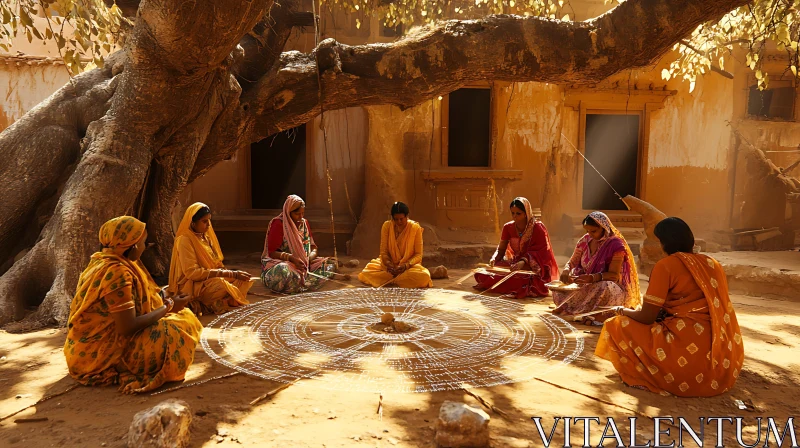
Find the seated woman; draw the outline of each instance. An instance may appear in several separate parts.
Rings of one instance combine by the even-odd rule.
[[[222,314],[233,308],[248,304],[247,293],[253,284],[250,274],[244,271],[226,270],[223,263],[224,258],[211,223],[211,211],[207,205],[198,202],[188,207],[177,231],[172,255],[169,278],[171,292],[189,295],[191,299],[188,306],[197,314],[202,316],[203,313]]]
[[[71,303],[64,352],[70,375],[81,384],[91,386],[118,384],[123,393],[139,393],[154,390],[166,382],[183,380],[186,371],[193,361],[194,352],[202,330],[202,325],[191,311],[184,308],[189,298],[183,295],[162,298],[159,288],[139,260],[146,247],[147,234],[144,223],[130,216],[123,216],[108,221],[100,229],[99,238],[104,249],[93,254],[87,267],[80,276],[76,294]]]
[[[315,290],[321,287],[326,277],[341,280],[349,280],[350,276],[336,273],[337,268],[335,259],[318,257],[317,249],[308,221],[304,218],[305,202],[298,195],[289,195],[284,203],[282,213],[270,221],[262,257],[262,280],[265,286],[275,292],[290,294]]]
[[[627,385],[666,395],[670,394],[686,397],[706,397],[721,394],[732,388],[741,370],[744,357],[743,341],[734,309],[728,294],[726,275],[719,263],[707,256],[693,253],[694,237],[688,225],[678,218],[666,218],[656,225],[654,232],[668,256],[654,266],[641,310],[619,307],[614,310],[619,315],[606,321],[594,354],[611,362]]]
[[[633,255],[624,238],[604,213],[596,211],[589,214],[583,221],[583,227],[588,233],[580,239],[560,278],[563,283],[576,283],[583,286],[578,290],[571,292],[553,291],[553,299],[556,306],[552,313],[571,316],[593,311],[601,307],[621,306],[636,307],[641,303],[638,276]],[[611,315],[598,315],[593,318],[594,323],[598,324]]]
[[[418,223],[408,219],[409,207],[401,202],[395,202],[391,208],[391,220],[385,222],[382,227],[380,249],[380,257],[369,262],[357,278],[364,283],[377,288],[391,283],[402,288],[424,288],[432,286],[430,271],[421,265],[423,254],[423,241],[422,237],[423,229]]]
[[[515,274],[492,291],[503,294],[513,294],[516,298],[533,297],[543,297],[549,295],[545,283],[552,281],[558,274],[558,267],[545,226],[533,216],[530,203],[526,198],[518,197],[513,200],[510,205],[512,220],[504,225],[498,247],[490,262],[490,266],[506,267],[513,271],[529,271],[533,274]],[[477,284],[474,288],[483,290],[491,288],[506,276],[505,274],[480,272],[474,275]]]

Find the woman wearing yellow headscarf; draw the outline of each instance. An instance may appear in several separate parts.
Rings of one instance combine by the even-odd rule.
[[[381,231],[380,257],[371,261],[359,275],[359,280],[374,287],[378,287],[391,283],[402,288],[423,288],[432,286],[430,272],[422,266],[423,250],[422,227],[417,223],[408,219],[409,207],[401,202],[395,202],[391,209],[392,219],[384,223]]]
[[[211,223],[211,210],[205,204],[198,202],[188,207],[178,228],[174,244],[170,268],[169,281],[170,291],[186,294],[191,297],[189,304],[190,309],[200,315],[204,313],[223,314],[232,308],[248,304],[246,296],[253,283],[249,273],[224,269],[222,252]]]
[[[104,249],[93,254],[87,267],[80,276],[76,293],[71,304],[64,352],[70,375],[80,383],[89,386],[120,384],[120,390],[126,393],[138,393],[150,391],[169,381],[181,381],[191,363],[203,327],[193,313],[185,307],[189,298],[182,295],[161,298],[161,291],[139,259],[146,247],[147,234],[144,223],[130,216],[123,216],[108,221],[100,229],[99,238]]]

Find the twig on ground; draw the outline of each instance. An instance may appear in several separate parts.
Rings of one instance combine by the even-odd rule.
[[[507,413],[498,408],[484,400],[483,398],[465,388],[461,388],[464,392],[477,400],[481,405],[499,415],[506,420],[510,420],[510,419]]]
[[[238,372],[234,372],[210,378],[205,380],[197,381],[192,383],[184,384],[174,387],[160,391],[149,394],[153,396],[164,393],[175,391],[181,389],[190,387],[206,383],[212,381],[226,378],[238,375],[240,372],[236,371]]]
[[[634,413],[639,416],[647,418],[653,420],[654,417],[645,413],[596,397],[575,390],[567,387],[556,384],[546,380],[540,378],[534,377],[535,380],[539,381],[557,388],[564,390],[569,391],[574,393],[599,402],[608,405],[613,406],[626,411]],[[678,428],[673,424],[671,426]],[[668,421],[665,423],[670,424]]]
[[[33,418],[22,418],[16,419],[15,418],[14,423],[28,423],[41,422],[48,421],[48,417],[35,417]]]
[[[285,389],[298,382],[303,377],[300,377],[288,383],[282,385],[258,397],[249,403],[253,406],[265,399],[270,398],[279,392]]]
[[[30,408],[38,405],[53,398],[63,395],[73,390],[79,386],[79,383],[75,383],[62,392],[57,393],[43,397],[33,404],[30,405],[4,417],[0,418],[0,422],[5,420],[18,414]]]

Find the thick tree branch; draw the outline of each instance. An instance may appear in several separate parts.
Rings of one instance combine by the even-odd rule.
[[[202,169],[196,168],[192,178],[217,162],[231,156],[236,149],[274,133],[307,122],[322,111],[364,105],[394,104],[406,109],[438,95],[446,94],[472,81],[496,80],[522,82],[530,81],[578,84],[595,83],[623,70],[648,65],[668,52],[674,44],[689,34],[701,23],[718,19],[726,13],[749,2],[744,0],[628,0],[602,16],[578,23],[503,15],[468,21],[447,21],[421,30],[394,43],[347,46],[329,39],[322,42],[312,55],[290,52],[283,54],[276,70],[269,71],[252,89],[242,94],[241,105],[217,126],[227,131],[222,138],[209,139],[217,151],[205,151]]]
[[[313,14],[298,11],[298,2],[291,0],[286,0],[279,3],[273,3],[268,12],[239,43],[243,53],[234,65],[233,71],[242,88],[246,90],[272,68],[279,59],[294,27],[313,25]]]
[[[249,107],[241,107],[239,96],[242,90],[248,90],[254,87],[265,74],[275,69],[293,28],[301,26],[313,26],[314,17],[312,13],[298,11],[298,2],[286,0],[279,3],[273,3],[267,16],[254,27],[239,43],[240,51],[235,60],[232,71],[241,87],[238,91],[231,91],[230,99],[214,125],[205,145],[199,153],[189,180],[189,183],[206,172],[218,162],[230,157],[238,149],[244,130],[243,126],[248,124]]]

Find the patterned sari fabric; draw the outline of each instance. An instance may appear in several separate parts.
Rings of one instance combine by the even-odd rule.
[[[303,218],[299,228],[291,218],[290,213],[304,202],[298,195],[291,195],[286,200],[283,207],[282,213],[271,221],[268,230],[262,255],[262,268],[261,279],[267,288],[277,293],[291,294],[317,290],[323,285],[324,279],[333,275],[337,268],[335,260],[330,258],[318,257],[309,263],[309,255],[316,246],[307,220]],[[268,255],[275,251],[289,253],[302,259],[308,265],[308,272],[301,270],[291,262],[272,258]]]
[[[64,351],[70,375],[80,383],[89,386],[120,384],[123,393],[140,393],[156,389],[166,382],[182,380],[194,357],[194,351],[203,327],[189,309],[165,316],[156,323],[128,337],[117,333],[113,313],[134,309],[137,316],[144,315],[164,305],[158,287],[142,264],[117,254],[114,249],[133,246],[141,239],[146,224],[131,217],[119,217],[109,221],[100,229],[100,240],[104,247],[103,251],[93,254],[87,267],[80,276],[76,294],[71,303],[67,337]]]
[[[622,262],[618,281],[602,281],[581,286],[578,291],[568,292],[553,291],[553,300],[557,307],[552,313],[564,315],[575,315],[592,311],[599,307],[622,306],[636,309],[641,303],[638,275],[634,257],[623,236],[613,225],[607,215],[597,211],[589,214],[605,231],[604,237],[599,241],[595,252],[591,253],[589,245],[592,238],[587,234],[580,239],[567,266],[574,275],[607,273],[614,257],[622,257]]]
[[[390,282],[401,288],[425,288],[433,286],[429,271],[421,265],[423,254],[423,241],[422,237],[423,229],[419,224],[409,219],[406,226],[399,236],[395,236],[395,226],[392,220],[385,222],[382,227],[381,236],[380,257],[372,260],[368,263],[358,277],[360,281],[374,287],[380,287]],[[410,267],[395,278],[389,271],[384,260],[388,260],[397,265],[407,263]]]
[[[654,267],[645,299],[647,303],[664,308],[667,317],[650,325],[643,324],[625,316],[618,316],[606,321],[595,352],[597,356],[612,362],[625,384],[647,388],[652,392],[688,397],[706,397],[721,394],[732,388],[741,371],[744,357],[744,347],[736,315],[728,294],[726,275],[717,261],[701,254],[676,253],[661,260]]]
[[[233,308],[248,304],[247,293],[254,282],[220,277],[210,277],[210,270],[224,268],[222,251],[212,226],[202,235],[195,234],[191,228],[192,218],[196,212],[207,205],[198,202],[188,207],[178,228],[174,244],[170,269],[170,288],[171,292],[187,294],[191,297],[189,308],[200,316],[204,313],[222,314]]]
[[[525,230],[519,235],[513,221],[505,224],[502,233],[501,240],[509,242],[502,261],[496,262],[495,267],[509,267],[524,260],[534,274],[515,274],[491,291],[501,294],[513,294],[516,298],[533,297],[544,297],[548,295],[548,290],[545,284],[557,278],[559,271],[546,227],[532,215],[532,208],[527,198],[515,198],[523,202],[528,222]],[[491,288],[508,275],[489,272],[478,272],[474,276],[477,283],[475,288],[482,290]],[[491,260],[496,260],[498,255],[496,251]]]

